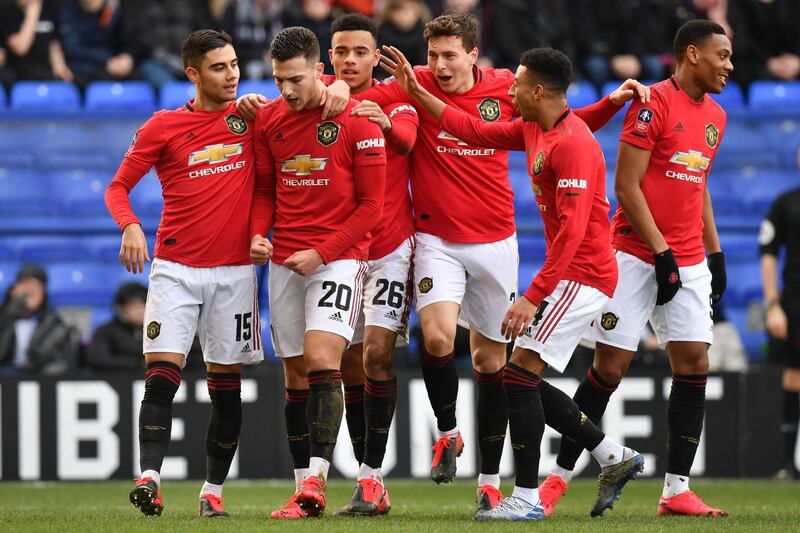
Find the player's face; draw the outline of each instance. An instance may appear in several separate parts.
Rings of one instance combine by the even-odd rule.
[[[473,85],[473,74],[472,69],[478,57],[478,51],[477,47],[468,52],[464,47],[462,38],[457,36],[432,37],[428,42],[428,65],[434,74],[440,88],[447,93],[464,93]]]
[[[731,43],[727,36],[719,34],[714,34],[697,47],[695,52],[698,83],[705,92],[717,94],[722,92],[734,67],[731,61],[732,51]],[[692,53],[691,49],[686,53]]]
[[[220,103],[234,100],[236,97],[240,73],[236,54],[231,44],[220,48],[214,49],[205,54],[198,69],[190,67],[186,70],[190,80],[197,84],[199,90],[207,101]]]
[[[317,83],[323,71],[323,63],[314,63],[301,56],[284,61],[273,60],[273,75],[282,96],[291,110],[296,112],[317,107],[321,95]]]
[[[360,92],[370,87],[373,69],[378,64],[380,57],[375,40],[370,32],[362,30],[354,31],[340,31],[334,34],[332,40],[332,48],[329,52],[329,57],[337,78],[345,81],[350,87],[352,92]]]
[[[525,66],[519,65],[515,74],[515,79],[514,83],[509,89],[509,94],[512,98],[513,102],[518,108],[521,118],[525,121],[534,121],[536,118],[535,96],[536,92],[536,83],[528,73]]]

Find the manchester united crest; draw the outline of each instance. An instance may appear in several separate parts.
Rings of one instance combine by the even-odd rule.
[[[248,127],[246,121],[241,117],[235,114],[230,114],[225,119],[229,129],[233,134],[242,135],[247,132]]]
[[[148,325],[146,331],[147,337],[152,340],[158,337],[160,333],[161,324],[155,321],[151,321]]]
[[[480,102],[478,109],[482,118],[488,122],[494,122],[500,118],[500,107],[499,100],[495,99],[487,98]]]
[[[714,124],[711,123],[705,126],[705,135],[708,146],[712,149],[716,147],[719,138],[719,134],[718,130]]]
[[[338,124],[332,121],[326,121],[321,123],[317,127],[317,140],[324,146],[330,146],[337,141],[340,128]]]
[[[433,281],[431,277],[425,277],[420,280],[418,285],[420,293],[425,294],[429,292],[433,287]]]
[[[607,331],[612,330],[616,327],[618,321],[618,317],[614,314],[610,312],[606,312],[602,314],[600,324],[603,329]]]
[[[540,175],[543,170],[544,164],[544,153],[540,151],[536,156],[532,168],[533,173],[537,176]]]

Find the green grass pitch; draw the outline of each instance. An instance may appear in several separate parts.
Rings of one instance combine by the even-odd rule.
[[[389,479],[388,483],[394,507],[388,516],[375,518],[339,518],[328,515],[321,519],[279,523],[269,518],[269,512],[279,506],[294,488],[287,483],[232,481],[225,485],[226,509],[233,515],[227,520],[202,520],[196,517],[197,497],[200,483],[166,481],[164,485],[165,512],[160,518],[143,516],[129,504],[127,495],[131,485],[125,482],[25,484],[21,483],[0,483],[0,531],[70,531],[93,532],[152,531],[263,531],[267,529],[333,531],[428,531],[529,530],[533,528],[550,531],[719,531],[800,531],[800,483],[778,483],[770,481],[693,481],[693,488],[711,503],[725,508],[731,515],[721,520],[678,517],[659,519],[655,511],[662,483],[655,480],[641,480],[629,484],[615,508],[601,518],[591,519],[588,514],[596,493],[594,482],[580,480],[573,483],[553,516],[545,521],[532,523],[475,523],[472,518],[475,482],[461,481],[451,485],[436,486],[432,482]],[[329,513],[344,504],[352,493],[353,485],[349,482],[336,481],[329,487]]]

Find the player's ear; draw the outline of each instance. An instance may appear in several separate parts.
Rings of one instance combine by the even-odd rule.
[[[476,47],[471,50],[468,54],[470,56],[471,64],[473,65],[476,63],[479,56],[479,49]]]
[[[381,54],[380,50],[376,48],[374,55],[373,68],[378,66],[378,65],[380,61]]]
[[[187,67],[185,71],[188,79],[193,83],[195,84],[199,83],[199,74],[198,70],[193,67]]]
[[[331,49],[328,50],[328,55],[329,61],[332,65],[333,62],[333,50]]]
[[[322,62],[318,62],[315,67],[315,72],[317,79],[321,78],[321,77],[324,72],[324,65]]]
[[[685,56],[692,64],[697,64],[699,60],[699,56],[700,54],[698,49],[696,46],[689,44],[686,49]]]

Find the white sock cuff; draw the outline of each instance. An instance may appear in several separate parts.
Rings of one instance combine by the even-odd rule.
[[[479,474],[478,481],[478,486],[490,485],[499,490],[501,481],[499,474]]]

